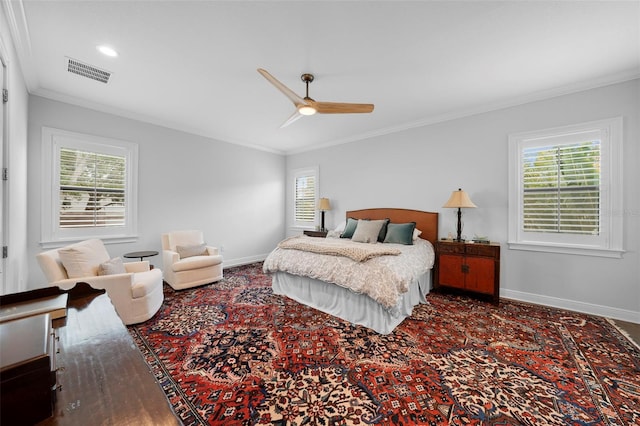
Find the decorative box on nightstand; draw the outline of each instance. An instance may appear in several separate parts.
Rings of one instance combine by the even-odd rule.
[[[327,234],[327,231],[318,231],[306,230],[302,232],[304,233],[302,234],[313,237],[318,237],[325,238]]]
[[[494,305],[499,303],[500,253],[500,245],[495,243],[488,244],[478,243],[470,243],[440,240],[436,242],[435,248],[436,252],[436,259],[434,269],[434,289],[454,289],[491,296]]]

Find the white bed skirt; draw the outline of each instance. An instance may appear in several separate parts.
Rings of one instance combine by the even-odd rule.
[[[426,297],[431,287],[431,274],[429,270],[419,278],[417,283],[412,284],[395,309],[387,309],[366,295],[356,293],[348,289],[335,284],[282,272],[273,272],[272,283],[272,289],[275,294],[283,295],[304,304],[352,323],[362,325],[382,334],[388,334],[407,317],[411,315],[413,307],[420,303],[426,303]]]

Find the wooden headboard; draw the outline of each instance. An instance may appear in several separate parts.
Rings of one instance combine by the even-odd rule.
[[[406,209],[388,208],[374,208],[372,209],[367,209],[348,211],[345,213],[347,218],[376,220],[389,218],[392,223],[399,223],[416,222],[416,229],[422,231],[420,238],[427,240],[434,244],[438,237],[438,213]]]

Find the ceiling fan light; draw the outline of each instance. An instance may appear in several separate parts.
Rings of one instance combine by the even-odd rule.
[[[315,108],[309,105],[302,105],[298,107],[298,112],[303,115],[312,115],[316,113],[317,111]]]

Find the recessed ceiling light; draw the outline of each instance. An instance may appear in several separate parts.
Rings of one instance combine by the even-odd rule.
[[[104,45],[99,45],[101,46],[97,46],[97,49],[103,54],[110,57],[117,57],[118,55],[118,53],[112,48],[108,46]]]

